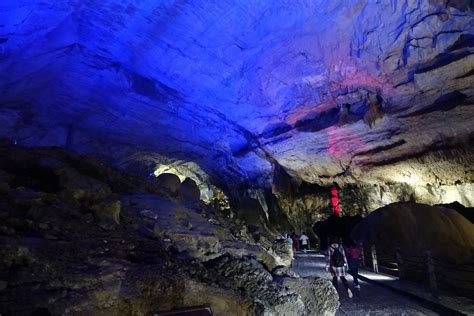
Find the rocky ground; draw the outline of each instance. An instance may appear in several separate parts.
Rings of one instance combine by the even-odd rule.
[[[96,161],[56,148],[41,148],[29,149],[16,146],[4,140],[0,149],[0,241],[0,314],[5,315],[27,315],[43,307],[55,315],[143,315],[152,311],[167,310],[188,306],[210,305],[215,315],[279,315],[334,314],[339,304],[337,294],[326,280],[298,278],[288,267],[291,263],[291,251],[285,242],[272,243],[271,235],[262,231],[256,243],[255,236],[239,221],[231,222],[197,200],[193,184],[189,181],[181,186],[172,177],[146,180],[117,172]],[[302,284],[310,285],[316,291],[308,293]]]

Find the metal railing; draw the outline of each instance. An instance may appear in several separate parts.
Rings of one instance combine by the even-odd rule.
[[[472,258],[466,262],[460,263],[444,258],[435,257],[430,250],[426,250],[423,254],[415,255],[406,253],[397,248],[395,253],[390,253],[381,251],[377,252],[375,245],[371,245],[363,248],[363,252],[362,265],[371,267],[375,273],[383,272],[404,279],[410,279],[427,284],[433,296],[438,297],[439,288],[449,290],[462,295],[472,296],[474,292],[474,260]],[[367,260],[368,255],[371,260]]]

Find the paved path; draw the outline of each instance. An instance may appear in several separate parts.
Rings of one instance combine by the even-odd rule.
[[[395,291],[404,293],[405,296],[416,297],[418,301],[422,301],[425,305],[422,306],[431,306],[432,309],[443,315],[474,315],[474,300],[456,295],[442,290],[438,290],[438,295],[435,299],[432,294],[427,285],[422,285],[406,280],[400,280],[399,278],[382,274],[376,274],[367,270],[359,271],[360,278],[378,284]]]
[[[336,315],[362,315],[366,316],[385,315],[440,315],[436,313],[420,306],[414,301],[390,290],[371,283],[360,281],[361,291],[353,290],[355,296],[350,300],[343,286],[340,282],[338,288],[341,305]],[[293,267],[302,277],[313,276],[317,276],[324,278],[331,279],[330,274],[325,271],[325,257],[319,254],[297,254],[293,263]],[[352,287],[352,276],[347,277],[350,286]]]

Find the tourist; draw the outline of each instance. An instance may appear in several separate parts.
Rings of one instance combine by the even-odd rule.
[[[305,232],[302,232],[302,233],[299,239],[301,243],[301,248],[306,254],[306,250],[310,249],[309,248],[309,240],[308,236],[306,236]]]
[[[344,249],[340,243],[339,238],[335,237],[330,237],[330,246],[328,247],[327,260],[326,271],[330,272],[333,278],[332,283],[337,290],[337,278],[339,277],[347,291],[349,298],[352,298],[353,294],[349,287],[346,278],[347,266],[347,261]]]
[[[358,279],[358,270],[361,258],[361,249],[352,239],[346,251],[347,256],[348,268],[348,273],[352,276],[354,280],[353,279],[354,288],[358,289],[359,291],[360,287]]]
[[[291,234],[287,234],[287,239],[286,237],[287,242],[291,245],[293,245],[293,239],[291,238]]]
[[[291,237],[293,241],[293,249],[294,251],[298,251],[299,249],[299,237],[294,231],[291,236]]]
[[[293,253],[293,240],[291,236],[291,234],[287,234],[287,239],[286,239],[289,244],[290,244],[290,249],[292,261],[293,260],[295,259]]]

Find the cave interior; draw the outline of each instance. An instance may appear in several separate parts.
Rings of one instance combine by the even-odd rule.
[[[245,1],[145,0],[62,1],[5,0],[0,3],[0,221],[0,315],[144,315],[155,311],[207,305],[218,315],[303,315],[336,313],[339,302],[329,283],[299,278],[291,269],[293,250],[286,244],[286,234],[306,232],[314,251],[324,251],[331,236],[386,250],[389,257],[400,247],[412,254],[429,249],[433,255],[458,264],[474,263],[474,0],[414,0],[386,1],[351,0]],[[446,290],[474,293],[473,274],[462,277],[473,281],[470,285],[445,284]],[[300,292],[301,282],[313,282],[314,298]],[[405,277],[423,283],[414,267],[407,267]]]

